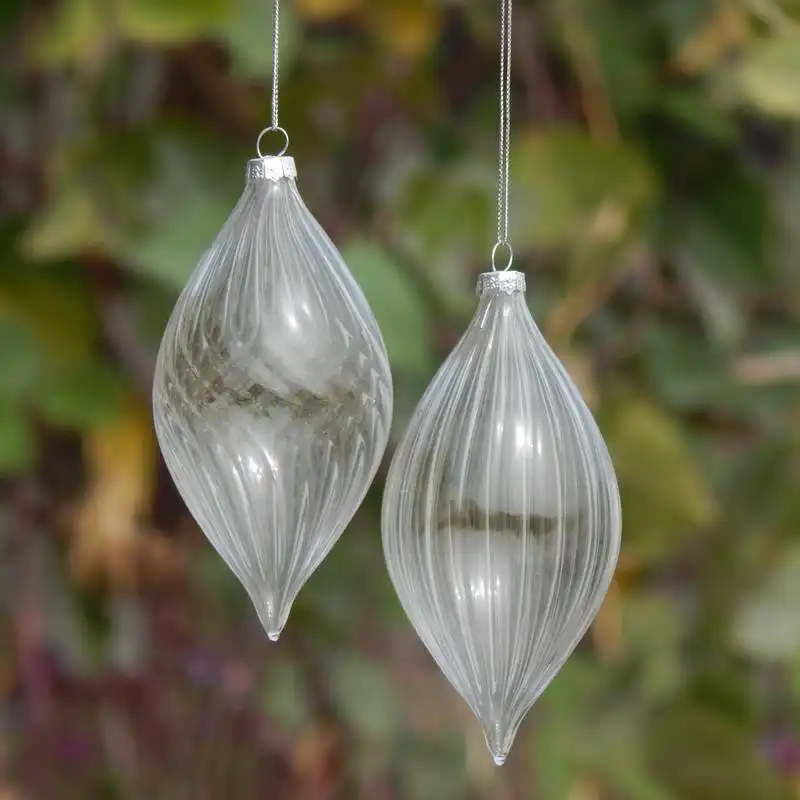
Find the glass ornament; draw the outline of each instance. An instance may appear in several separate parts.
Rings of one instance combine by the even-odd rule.
[[[155,429],[168,468],[181,495],[202,530],[247,591],[271,640],[277,640],[298,592],[335,543],[361,503],[379,465],[387,443],[392,415],[393,391],[387,355],[376,320],[335,246],[308,210],[297,189],[295,163],[291,157],[266,156],[248,161],[245,191],[218,236],[193,273],[170,318],[158,356],[153,394]]]
[[[498,765],[504,763],[522,719],[576,647],[598,611],[612,578],[620,547],[621,513],[618,486],[608,451],[589,409],[536,325],[526,304],[524,274],[517,272],[489,272],[478,278],[479,307],[471,324],[424,394],[391,464],[383,501],[382,525],[384,552],[390,576],[406,613],[435,661],[481,722],[488,747]]]

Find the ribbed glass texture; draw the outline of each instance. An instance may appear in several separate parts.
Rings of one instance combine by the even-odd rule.
[[[488,273],[480,277],[480,305],[470,327],[429,386],[392,461],[384,496],[382,525],[385,556],[390,576],[413,626],[440,668],[478,717],[494,759],[499,765],[506,759],[522,719],[580,641],[597,612],[610,583],[620,548],[621,514],[617,482],[609,454],[593,418],[575,386],[537,328],[526,303],[522,273]]]
[[[384,454],[391,422],[393,394],[388,359],[375,318],[335,247],[305,206],[295,185],[293,160],[268,158],[250,162],[246,189],[215,242],[203,258],[176,304],[159,352],[154,387],[155,428],[167,466],[185,502],[202,530],[246,589],[271,640],[277,640],[298,592],[338,539],[360,505]]]

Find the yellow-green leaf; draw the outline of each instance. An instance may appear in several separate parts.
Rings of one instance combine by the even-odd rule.
[[[712,525],[717,520],[718,510],[714,497],[702,474],[697,468],[678,422],[647,400],[640,398],[625,398],[617,401],[612,409],[604,415],[604,431],[619,480],[624,516],[624,545],[627,553],[636,560],[647,562],[670,556],[696,529]]]
[[[332,662],[329,674],[331,695],[344,720],[365,740],[378,743],[389,741],[399,722],[399,713],[392,685],[387,674],[381,666],[356,654],[341,654]]]
[[[0,400],[21,400],[27,397],[35,388],[42,375],[44,366],[41,348],[31,327],[26,321],[14,315],[9,315],[0,311]]]
[[[234,13],[221,30],[222,38],[227,44],[237,71],[246,76],[261,77],[272,76],[272,46],[265,46],[265,32],[272,30],[273,20],[273,5],[265,0],[236,0]],[[287,3],[281,10],[280,17],[281,32],[280,51],[280,75],[285,76],[299,54],[302,31],[293,6]]]
[[[40,67],[58,67],[76,63],[89,66],[100,63],[107,52],[110,41],[110,5],[102,0],[59,0],[41,28],[32,39],[29,50],[31,59]]]
[[[736,645],[749,654],[766,660],[787,661],[800,656],[800,546],[795,546],[789,550],[782,552],[779,560],[763,584],[744,604],[735,621],[733,632],[733,638]]]
[[[529,134],[520,138],[512,153],[512,167],[515,177],[511,241],[528,246],[560,246],[592,239],[600,246],[615,245],[631,236],[654,197],[656,190],[656,180],[648,162],[638,153],[625,144],[598,142],[579,130],[552,129],[544,134]]]
[[[715,4],[705,23],[695,30],[682,44],[675,57],[675,64],[683,72],[694,75],[706,72],[717,65],[721,59],[746,40],[750,32],[749,19],[744,5],[730,0],[723,0]]]
[[[359,10],[364,0],[295,0],[299,13],[304,17],[312,21],[325,21]]]
[[[84,363],[76,368],[53,373],[40,386],[35,399],[37,409],[45,421],[54,426],[65,429],[81,429],[113,422],[119,414],[126,396],[126,382],[123,376],[117,369],[102,361]]]
[[[25,472],[33,466],[36,456],[36,439],[35,434],[22,406],[13,400],[0,399],[0,478]]]
[[[223,25],[234,16],[235,9],[233,0],[119,0],[119,25],[127,36],[137,41],[156,44],[174,44],[190,41]],[[264,46],[266,50],[270,47],[267,30],[264,34]]]
[[[746,51],[737,73],[739,89],[744,100],[764,112],[777,116],[794,119],[800,118],[800,83],[797,79],[800,69],[800,35],[794,34],[756,41]]]
[[[378,321],[393,367],[415,372],[427,372],[432,365],[429,331],[429,321],[421,298],[399,271],[398,267],[380,246],[366,240],[353,241],[344,249],[343,256],[363,291]]]
[[[426,55],[436,41],[442,21],[442,12],[435,0],[383,0],[367,4],[366,13],[368,26],[384,47],[391,52],[403,58],[414,59]]]
[[[76,281],[53,275],[46,276],[37,274],[6,276],[0,286],[0,313],[11,320],[17,320],[31,328],[39,343],[48,369],[61,369],[84,362],[89,356],[97,343],[99,331],[98,320],[86,288]]]
[[[109,228],[104,225],[101,212],[94,196],[86,189],[77,184],[69,184],[58,190],[35,216],[20,241],[20,252],[27,258],[34,261],[54,261],[92,252],[107,252],[113,249],[113,237]]]

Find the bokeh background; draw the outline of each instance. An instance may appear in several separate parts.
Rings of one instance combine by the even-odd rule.
[[[513,239],[534,314],[598,416],[618,470],[624,506],[624,550],[615,583],[593,630],[526,720],[506,767],[495,769],[467,709],[434,668],[402,614],[383,569],[379,525],[382,477],[335,550],[301,594],[279,645],[269,644],[238,585],[189,518],[160,462],[151,429],[149,394],[155,350],[176,294],[241,193],[244,164],[269,116],[270,0],[3,0],[0,13],[0,792],[2,800],[130,799],[273,800],[780,800],[800,797],[800,2],[789,0],[517,0],[514,50]],[[496,151],[498,2],[483,0],[284,0],[282,122],[290,132],[304,198],[341,248],[382,325],[397,384],[396,439],[434,370],[458,339],[474,309],[474,277],[486,267],[492,243]]]

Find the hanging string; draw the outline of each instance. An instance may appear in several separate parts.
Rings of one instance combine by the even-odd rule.
[[[280,21],[280,0],[274,0],[273,7],[273,29],[272,46],[273,50],[272,67],[272,96],[271,100],[272,106],[271,127],[276,130],[279,128],[279,43]]]
[[[506,256],[506,261],[502,269],[507,270],[511,267],[513,260],[513,250],[508,239],[509,219],[509,176],[510,154],[511,104],[511,63],[513,20],[513,0],[500,0],[501,8],[500,106],[499,121],[499,149],[497,199],[497,239],[492,252],[492,269],[498,271],[497,261],[499,252],[504,249]]]
[[[259,157],[263,157],[261,146],[262,139],[267,133],[276,132],[282,134],[285,140],[284,146],[276,155],[281,156],[287,151],[289,144],[289,137],[287,132],[279,126],[279,56],[280,34],[280,0],[273,0],[273,24],[272,47],[272,80],[271,103],[271,124],[262,130],[258,137],[256,147]]]

